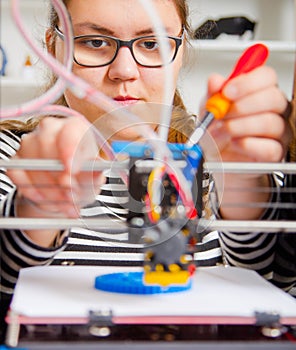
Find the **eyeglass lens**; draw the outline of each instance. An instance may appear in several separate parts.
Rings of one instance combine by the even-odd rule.
[[[113,61],[116,56],[120,46],[120,42],[112,38],[101,36],[97,36],[95,37],[92,36],[88,37],[79,37],[75,38],[74,55],[77,63],[87,66],[95,66],[106,65]],[[170,63],[174,58],[177,48],[176,40],[172,38],[165,38],[148,37],[144,38],[140,38],[130,41],[130,45],[126,45],[130,48],[134,58],[138,64],[146,66],[158,66]],[[163,55],[167,57],[165,61],[161,52],[161,44],[168,48],[169,55]],[[160,40],[164,41],[160,44]]]

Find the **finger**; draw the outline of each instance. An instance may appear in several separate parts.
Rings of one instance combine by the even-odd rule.
[[[27,171],[26,176],[29,183],[37,189],[42,198],[42,205],[49,205],[52,207],[54,204],[67,202],[68,198],[65,192],[67,189],[59,187],[58,177],[60,173],[55,171]],[[45,122],[42,127],[38,129],[23,140],[22,145],[19,152],[19,156],[29,158],[44,159],[57,158],[57,155],[55,143],[55,137],[45,134],[44,133],[44,125],[49,126],[47,122]],[[53,128],[49,129],[51,135],[55,135],[54,126],[50,124]],[[40,204],[41,204],[41,200],[34,199]],[[50,143],[46,144],[46,139]],[[23,185],[19,183],[18,186]]]
[[[41,217],[51,215],[57,216],[64,215],[68,217],[77,217],[77,210],[73,210],[73,205],[59,199],[51,197],[50,200],[47,195],[53,191],[49,188],[44,194],[40,189],[40,187],[35,184],[30,176],[28,176],[28,172],[21,170],[15,170],[13,171],[8,171],[8,175],[15,184],[20,184],[18,187],[18,192],[21,196],[19,200],[22,205],[27,205],[28,203],[32,208],[32,204],[34,211],[39,213]],[[26,202],[28,198],[29,202]]]
[[[7,173],[10,178],[13,182],[15,184],[18,186],[18,191],[26,197],[33,201],[33,200],[40,201],[44,200],[44,196],[40,193],[39,189],[34,186],[30,178],[26,172],[22,170],[8,170]]]
[[[211,74],[208,79],[207,87],[207,91],[205,95],[202,97],[200,106],[199,110],[199,114],[198,118],[202,118],[205,112],[205,107],[207,99],[214,94],[220,90],[225,80],[226,79],[222,76],[218,74]]]
[[[94,200],[95,196],[92,184],[95,178],[101,174],[100,172],[96,173],[83,171],[79,172],[82,165],[85,160],[90,158],[94,159],[96,157],[98,150],[95,137],[90,124],[79,118],[62,119],[62,127],[58,126],[58,123],[55,123],[55,128],[56,134],[55,138],[51,140],[55,153],[50,153],[53,154],[63,162],[65,169],[64,171],[59,173],[55,178],[57,184],[61,189],[61,193],[65,194],[66,201],[69,207],[71,206],[73,211],[79,212],[82,205],[86,202],[86,198],[88,198],[87,203]],[[48,129],[50,125],[43,124],[44,129]],[[52,122],[52,120],[47,122]]]
[[[61,131],[59,137],[57,141],[58,150],[62,161],[65,166],[65,170],[71,173],[76,174],[80,170],[83,163],[86,159],[95,159],[97,155],[98,151],[98,146],[95,140],[95,137],[91,128],[89,124],[78,118],[74,118],[68,122]]]
[[[285,110],[284,110],[280,113],[281,117],[282,117],[286,120],[288,120],[292,114],[293,110],[293,106],[292,102],[291,102],[288,100],[286,100],[286,106]]]
[[[228,112],[226,118],[232,118],[251,115],[268,112],[279,114],[285,110],[287,103],[287,101],[285,97],[276,86],[269,86],[268,88],[255,92],[240,98],[232,103]]]
[[[236,155],[241,156],[241,159],[252,161],[261,162],[278,162],[282,161],[285,152],[282,145],[279,141],[271,139],[251,137],[245,137],[231,142],[231,152]]]
[[[262,114],[250,115],[239,118],[225,119],[220,127],[216,132],[225,132],[231,135],[232,138],[240,138],[249,136],[258,137],[263,137],[270,138],[281,141],[286,142],[288,141],[288,136],[287,131],[288,125],[286,121],[281,117],[277,114],[271,113],[260,113]]]
[[[222,87],[226,79],[221,75],[217,74],[211,74],[208,79],[208,85],[207,87],[208,95],[207,97],[211,96],[215,93],[219,91]]]
[[[22,192],[22,193],[26,192],[26,196],[33,200],[29,194],[28,196],[27,189],[28,189],[35,193],[36,199],[37,202],[45,200],[47,197],[47,192],[49,189],[49,187],[55,187],[56,183],[51,177],[49,172],[41,171],[36,171],[22,170],[22,178],[19,173],[12,171],[10,174],[15,183]],[[27,135],[23,139],[21,145],[17,158],[38,159],[44,158],[42,155],[42,147],[40,144],[38,136],[38,132],[34,132]],[[53,195],[52,191],[48,192]]]
[[[239,99],[256,91],[264,90],[271,86],[277,86],[277,76],[274,69],[268,66],[261,66],[247,73],[238,76],[230,80],[225,86],[222,91],[224,96],[232,101]]]
[[[60,151],[62,160],[65,165],[65,170],[59,180],[61,185],[69,186],[71,189],[68,194],[75,208],[80,208],[84,205],[93,201],[99,192],[99,188],[98,183],[102,183],[101,176],[101,172],[92,170],[88,171],[80,171],[81,168],[85,160],[97,158],[98,148],[92,127],[87,123],[79,119],[75,119],[73,118],[60,133],[58,140],[58,148]]]
[[[62,159],[65,166],[70,162],[67,157],[67,153],[70,147],[76,148],[76,143],[72,146],[73,135],[76,135],[73,130],[69,127],[73,122],[72,117],[71,119],[45,118],[40,124],[36,134],[36,138],[40,146],[40,153],[39,157],[50,159]],[[74,196],[78,196],[79,189],[75,181],[71,178],[71,174],[66,170],[63,172],[45,172],[41,181],[52,188],[44,188],[45,193],[44,194],[48,201],[55,200],[57,205],[64,203],[73,205],[72,200],[74,191],[77,191]],[[81,128],[74,129],[76,133],[80,133]],[[66,155],[64,155],[64,150],[66,150]],[[36,175],[33,177],[37,180]]]

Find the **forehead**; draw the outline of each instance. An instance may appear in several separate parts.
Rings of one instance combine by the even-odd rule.
[[[68,3],[68,8],[73,22],[74,30],[89,30],[92,26],[106,28],[112,32],[121,36],[133,34],[154,28],[154,23],[149,13],[153,12],[153,18],[159,18],[167,31],[176,34],[180,29],[182,25],[174,0],[151,0],[148,13],[146,8],[142,4],[142,1],[136,0],[70,0]],[[148,2],[145,0],[143,2]]]

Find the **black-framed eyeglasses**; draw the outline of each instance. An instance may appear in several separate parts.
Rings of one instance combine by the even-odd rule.
[[[179,48],[183,42],[184,32],[182,29],[182,36],[180,37],[167,36],[163,37],[153,36],[146,36],[138,37],[128,41],[124,41],[114,37],[102,35],[83,35],[74,37],[74,60],[78,65],[86,67],[101,67],[111,64],[115,59],[121,47],[128,47],[136,63],[145,67],[159,67],[172,63],[176,57]],[[162,54],[161,49],[162,44],[169,49],[165,59]],[[60,39],[64,40],[64,35],[57,26],[55,30]]]

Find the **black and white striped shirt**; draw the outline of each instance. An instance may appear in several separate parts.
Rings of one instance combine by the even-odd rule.
[[[144,257],[143,244],[130,243],[128,232],[118,232],[102,230],[93,230],[80,227],[73,227],[68,235],[67,231],[59,237],[55,248],[47,249],[37,246],[20,230],[1,230],[1,291],[5,293],[12,293],[20,269],[25,267],[45,264],[80,265],[133,266],[142,266]],[[102,218],[109,217],[112,226],[112,218],[124,221],[127,214],[128,192],[126,186],[118,175],[109,171],[105,171],[106,182],[101,188],[100,193],[97,197],[95,202],[81,210],[81,217]],[[218,231],[200,233],[194,258],[197,264],[203,266],[211,266],[222,263],[222,256]],[[3,193],[1,208],[2,216],[14,217],[14,210],[13,201],[16,191],[15,187],[8,178],[3,168],[1,186]],[[6,152],[6,158],[14,155],[19,146],[20,139],[16,138],[9,131],[3,136]],[[208,176],[203,181],[203,188],[207,189],[211,184]]]
[[[113,232],[93,230],[77,227],[73,227],[69,232],[64,232],[56,242],[56,246],[51,248],[43,248],[38,246],[33,242],[20,230],[0,230],[1,250],[1,277],[0,292],[9,294],[13,293],[20,269],[30,266],[53,264],[71,265],[75,264],[88,265],[127,266],[139,266],[143,264],[143,248],[141,244],[130,243],[128,239],[128,232]],[[222,263],[254,269],[271,281],[274,279],[274,265],[275,250],[280,241],[275,234],[255,232],[240,234],[213,231],[199,233],[194,258],[198,266],[211,266]],[[125,206],[128,201],[128,193],[126,187],[117,175],[107,171],[105,175],[107,180],[93,204],[81,209],[81,217],[109,217],[111,223],[113,218],[125,220],[126,212]],[[1,216],[14,218],[14,200],[16,189],[14,185],[6,175],[5,169],[0,169],[0,204]],[[0,155],[1,159],[7,159],[15,154],[20,144],[20,138],[8,131],[2,131],[0,135],[1,148]],[[203,181],[204,193],[212,192],[212,183],[209,177],[205,177]],[[280,286],[287,291],[291,286],[290,280]],[[288,276],[278,276],[276,280],[279,280]],[[277,269],[277,273],[281,270]]]

